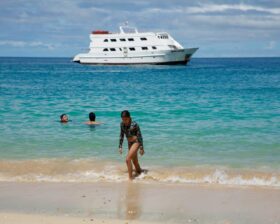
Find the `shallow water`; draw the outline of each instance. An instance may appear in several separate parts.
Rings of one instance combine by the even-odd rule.
[[[139,124],[143,135],[146,154],[141,160],[143,167],[152,168],[153,171],[175,169],[191,169],[194,173],[199,169],[208,170],[204,176],[234,171],[237,177],[240,172],[249,172],[251,180],[255,176],[250,171],[265,173],[266,180],[275,177],[274,184],[279,184],[280,158],[280,58],[193,59],[188,66],[84,66],[72,63],[70,58],[0,58],[0,153],[1,163],[22,160],[33,163],[38,160],[48,162],[53,159],[75,161],[96,160],[119,165],[125,159],[118,154],[118,144],[120,112],[125,109],[130,110],[133,117]],[[90,111],[96,111],[97,120],[106,123],[97,127],[90,127],[84,124]],[[63,113],[67,113],[72,121],[67,124],[61,124],[58,117]],[[97,168],[88,166],[88,172]],[[1,176],[6,176],[3,168]]]

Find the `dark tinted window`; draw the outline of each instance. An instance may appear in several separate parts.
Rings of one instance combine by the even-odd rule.
[[[135,48],[129,48],[130,51],[135,51]]]
[[[102,50],[104,51],[108,51],[108,49],[106,48],[104,49]]]
[[[154,46],[152,46],[152,49],[158,49]]]
[[[142,47],[142,50],[148,50],[148,47]]]
[[[148,39],[144,37],[139,38],[143,41],[146,41]]]
[[[128,38],[128,41],[134,41],[134,39],[132,38]]]
[[[110,51],[116,51],[116,49],[114,48],[110,48]]]
[[[119,40],[123,42],[127,40],[125,38],[121,38],[121,39]]]

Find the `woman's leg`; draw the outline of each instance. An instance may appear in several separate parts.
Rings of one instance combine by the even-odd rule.
[[[127,155],[126,160],[127,167],[128,169],[129,178],[131,181],[133,177],[132,176],[132,161],[135,157],[136,154],[137,156],[137,152],[140,145],[139,143],[134,143],[130,148]]]
[[[138,153],[136,153],[132,160],[136,171],[138,173],[136,174],[141,174],[142,171],[138,161]]]

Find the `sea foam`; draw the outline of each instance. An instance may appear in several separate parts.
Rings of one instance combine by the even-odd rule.
[[[126,166],[117,162],[96,160],[97,159],[77,159],[73,160],[69,159],[42,159],[38,160],[4,160],[0,161],[0,181],[38,182],[118,182],[122,182],[127,181],[128,177]],[[253,186],[276,187],[280,187],[280,174],[275,172],[242,170],[237,170],[226,168],[221,168],[217,169],[213,167],[204,168],[192,167],[175,167],[167,169],[168,168],[153,166],[155,167],[150,167],[141,174],[135,178],[135,182],[150,183],[197,184],[217,185],[240,186]]]

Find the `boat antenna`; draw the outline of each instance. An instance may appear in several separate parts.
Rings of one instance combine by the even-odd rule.
[[[122,23],[121,24],[119,28],[120,28],[120,32],[123,33],[124,33],[124,32],[123,28],[126,27],[128,27],[128,21],[126,21]]]

